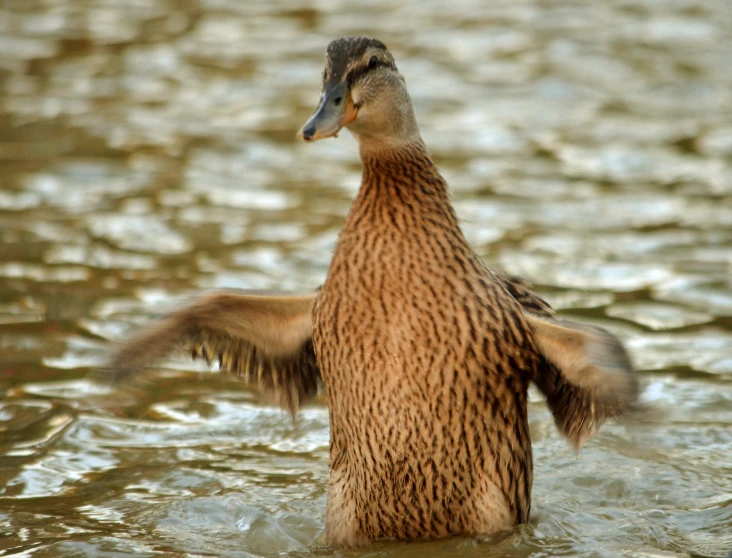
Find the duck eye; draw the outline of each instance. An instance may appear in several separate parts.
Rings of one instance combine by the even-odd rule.
[[[371,69],[376,68],[376,65],[377,67],[379,61],[377,57],[375,55],[371,57],[369,61],[368,66]]]

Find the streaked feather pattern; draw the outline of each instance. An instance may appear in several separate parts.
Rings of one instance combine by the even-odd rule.
[[[330,469],[325,535],[328,544],[359,547],[377,539],[426,539],[458,534],[489,534],[529,521],[533,475],[526,389],[532,380],[546,396],[559,430],[578,448],[608,419],[635,406],[639,392],[637,378],[622,344],[605,330],[558,319],[550,306],[517,277],[491,273],[465,240],[449,198],[448,188],[420,137],[405,84],[383,43],[365,37],[337,39],[328,46],[324,80],[347,81],[349,99],[338,98],[338,105],[355,107],[349,125],[359,141],[363,172],[362,184],[340,234],[325,283],[316,295],[278,296],[239,292],[207,295],[136,334],[116,352],[111,366],[115,379],[125,378],[181,347],[260,388],[293,413],[317,392],[321,379],[328,401],[330,420]]]

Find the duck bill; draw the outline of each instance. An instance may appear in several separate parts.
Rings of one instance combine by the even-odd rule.
[[[316,111],[301,128],[297,135],[299,139],[309,142],[336,136],[341,129],[355,120],[357,115],[357,111],[351,98],[346,84],[342,83],[334,86],[326,86],[319,106]]]

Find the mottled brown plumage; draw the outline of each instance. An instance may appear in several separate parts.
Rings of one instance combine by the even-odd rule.
[[[532,461],[527,415],[527,388],[532,380],[546,396],[560,431],[578,447],[608,418],[627,410],[638,397],[637,381],[621,343],[601,329],[558,320],[551,308],[519,279],[490,272],[470,247],[461,231],[444,182],[421,140],[404,82],[384,44],[369,38],[335,40],[328,48],[321,105],[299,134],[306,141],[333,136],[345,125],[358,139],[363,167],[363,182],[339,237],[325,283],[317,294],[302,296],[265,296],[242,292],[212,294],[143,331],[118,350],[112,366],[119,378],[154,362],[179,345],[257,384],[292,412],[314,394],[322,378],[329,406],[331,433],[330,470],[325,540],[333,545],[358,546],[376,539],[425,539],[457,534],[493,533],[529,520]]]

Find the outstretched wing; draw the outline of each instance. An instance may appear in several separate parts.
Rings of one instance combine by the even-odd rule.
[[[312,343],[312,309],[318,294],[295,296],[278,296],[253,294],[246,291],[227,291],[208,295],[144,328],[119,347],[112,356],[109,368],[109,377],[113,382],[126,379],[155,364],[178,349],[187,350],[193,358],[204,358],[207,362],[218,361],[222,371],[238,375],[247,383],[256,385],[279,404],[294,414],[301,405],[316,394],[321,380]]]
[[[525,312],[525,318],[532,331],[534,340],[542,357],[542,362],[533,381],[545,396],[558,428],[577,448],[594,435],[605,421],[637,407],[640,390],[638,379],[629,357],[622,344],[614,335],[600,328],[566,320],[555,319],[554,311],[519,278],[497,274],[499,280],[513,297],[520,303]]]
[[[549,321],[527,314],[527,321],[532,329],[535,342],[545,361],[534,381],[537,386],[547,397],[547,403],[561,432],[578,448],[596,433],[599,428],[607,419],[636,408],[640,390],[638,379],[625,349],[617,338],[603,329],[569,321]]]

